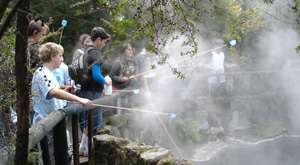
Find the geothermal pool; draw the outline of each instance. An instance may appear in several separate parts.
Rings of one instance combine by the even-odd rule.
[[[300,165],[300,135],[282,135],[277,137],[258,141],[252,142],[247,142],[232,138],[228,138],[225,142],[219,140],[217,141],[211,142],[205,145],[200,148],[195,149],[195,153],[188,161],[193,164],[198,165]]]

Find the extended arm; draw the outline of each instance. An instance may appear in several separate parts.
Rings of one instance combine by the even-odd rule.
[[[110,78],[109,79],[105,79],[102,75],[101,72],[101,68],[100,64],[95,64],[94,66],[93,64],[92,70],[92,74],[93,78],[98,84],[103,85],[103,84],[110,85],[112,84],[112,82]]]
[[[92,70],[92,74],[93,78],[97,83],[101,85],[105,84],[105,78],[103,77],[101,73],[101,69],[100,64],[95,64],[94,66],[93,64]]]
[[[58,99],[61,99],[71,101],[78,102],[82,104],[84,106],[91,106],[92,104],[92,102],[90,100],[83,98],[78,97],[75,95],[69,93],[63,90],[59,90],[59,89],[54,88],[49,91],[49,93],[50,95]]]

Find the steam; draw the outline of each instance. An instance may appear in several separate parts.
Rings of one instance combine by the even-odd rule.
[[[256,57],[246,57],[255,61],[244,61],[252,64],[249,71],[268,71],[269,73],[260,75],[261,81],[248,87],[250,89],[244,89],[250,81],[254,82],[253,77],[245,75],[239,83],[244,83],[240,86],[231,86],[236,91],[235,95],[239,96],[243,94],[237,92],[239,87],[247,91],[256,94],[254,91],[267,88],[265,91],[276,93],[286,101],[284,105],[280,105],[281,110],[275,114],[269,114],[273,112],[260,113],[265,109],[259,110],[262,120],[270,116],[280,118],[284,115],[288,114],[286,123],[290,122],[293,128],[300,128],[300,118],[299,104],[300,92],[299,59],[299,55],[295,49],[298,45],[299,41],[298,34],[293,26],[280,21],[283,16],[279,14],[280,19],[276,19],[276,12],[271,13],[272,15],[265,14],[266,27],[257,38],[253,39],[250,35],[243,39],[243,44],[235,45],[245,52]],[[188,70],[175,62],[188,56],[181,56],[179,52],[186,52],[194,49],[190,47],[184,47],[180,44],[187,39],[183,36],[179,35],[179,39],[173,42],[169,41],[166,46],[160,50],[164,53],[169,54],[168,63],[176,64],[171,67],[178,67],[178,71],[186,75],[185,80],[175,77],[170,68],[154,70],[155,75],[146,75],[148,80],[151,93],[151,97],[146,100],[144,106],[140,107],[142,109],[164,112],[177,113],[179,120],[184,112],[193,114],[191,116],[196,118],[201,116],[205,111],[206,104],[214,104],[207,99],[206,102],[198,102],[188,108],[186,105],[191,105],[186,101],[203,97],[207,97],[207,79],[202,77],[195,77],[195,68]],[[153,128],[160,130],[160,137],[155,137],[151,136],[150,141],[155,144],[155,138],[165,138],[167,142],[168,137],[156,116],[145,114],[140,114],[149,127],[149,131]],[[202,34],[200,30],[198,38],[198,53],[214,48],[212,42],[220,36],[212,31],[210,35]],[[177,131],[175,125],[177,119],[165,118],[164,116],[162,121],[168,125],[168,130],[178,146],[184,148],[184,145],[180,139],[176,139],[177,135]],[[286,7],[286,2],[279,1],[275,1],[274,5],[268,5],[256,3],[255,5],[264,5],[266,10],[271,11],[276,11],[271,8],[278,8],[289,16],[293,15],[287,10],[281,10],[283,6]],[[205,64],[202,55],[185,61],[184,65],[188,65],[193,59],[196,64]],[[169,140],[169,143],[165,143],[163,147],[170,148],[175,155],[178,155],[176,149]],[[240,119],[233,127],[245,126],[239,124],[244,123],[248,123],[246,117]],[[207,21],[205,25],[199,25],[204,32],[209,30],[209,26]],[[243,106],[233,108],[236,108],[243,112]],[[262,107],[267,106],[272,103],[266,102]],[[261,155],[258,159],[263,159],[265,155]],[[279,147],[277,151],[279,155],[281,151]],[[264,150],[259,147],[256,150]],[[251,47],[247,42],[251,43]],[[184,108],[184,103],[187,103]]]

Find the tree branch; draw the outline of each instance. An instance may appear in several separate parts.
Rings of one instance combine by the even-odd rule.
[[[0,22],[6,9],[7,8],[10,1],[11,0],[4,0],[6,1],[2,1],[2,3],[0,5]]]
[[[1,40],[4,34],[4,33],[10,24],[11,21],[15,14],[21,6],[25,0],[19,0],[15,6],[9,14],[3,25],[3,26],[0,31],[0,40]]]

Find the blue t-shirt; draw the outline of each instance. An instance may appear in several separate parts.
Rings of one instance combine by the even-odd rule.
[[[59,68],[55,69],[54,72],[55,76],[57,80],[60,85],[69,85],[73,84],[71,82],[71,78],[69,76],[68,70],[68,66],[64,63],[62,63]]]
[[[72,85],[72,81],[70,77],[69,78],[68,67],[65,63],[62,63],[59,68],[58,68],[54,70],[54,74],[57,80],[60,85]],[[67,101],[65,100],[63,100],[64,104],[64,108],[67,104]]]
[[[37,123],[37,122],[45,117],[53,111],[59,109],[63,108],[63,100],[55,98],[50,95],[49,96],[49,91],[53,89],[60,89],[59,84],[53,72],[46,67],[42,66],[37,69],[34,74],[32,81],[32,92],[33,106],[35,113],[34,117],[33,118],[33,124]]]

